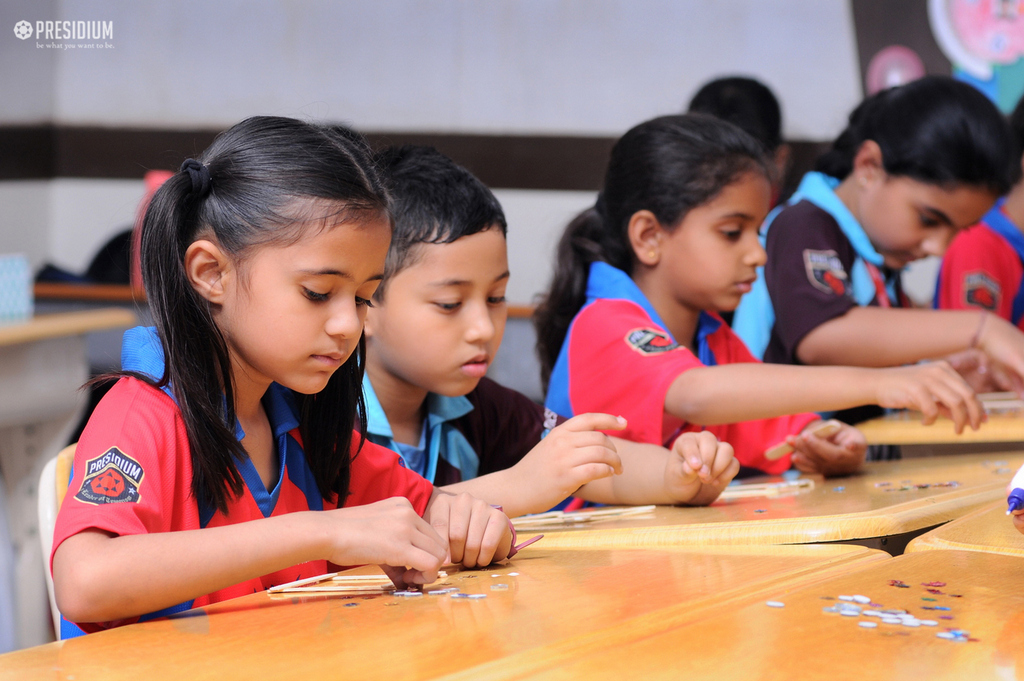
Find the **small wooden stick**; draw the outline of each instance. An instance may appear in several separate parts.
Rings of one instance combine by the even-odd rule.
[[[274,593],[279,592],[296,587],[307,585],[333,578],[340,573],[334,572],[336,573],[329,573],[313,577],[306,578],[283,584],[272,587],[266,590],[270,593]]]

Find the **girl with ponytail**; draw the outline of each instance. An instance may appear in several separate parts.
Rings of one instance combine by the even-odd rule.
[[[467,495],[446,495],[400,465],[396,454],[366,441],[361,388],[364,363],[363,321],[382,276],[391,233],[390,198],[363,141],[357,136],[287,118],[259,117],[245,120],[223,133],[199,159],[188,159],[154,196],[144,218],[141,255],[144,283],[157,327],[133,329],[125,335],[120,378],[95,411],[78,444],[69,492],[58,515],[51,559],[57,604],[67,619],[90,631],[201,606],[328,571],[328,565],[380,564],[399,585],[428,583],[447,559],[473,566],[505,558],[512,550],[512,530],[503,513]],[[76,633],[69,622],[63,635]]]
[[[629,424],[617,437],[668,446],[682,432],[705,429],[732,445],[742,466],[779,474],[791,464],[804,471],[838,475],[858,469],[867,451],[863,434],[849,426],[834,426],[828,435],[813,434],[822,425],[813,411],[833,410],[864,404],[917,408],[931,421],[942,411],[954,417],[958,431],[968,423],[976,429],[982,418],[981,406],[966,383],[945,363],[884,370],[843,367],[792,367],[760,364],[717,314],[735,309],[766,257],[757,234],[771,200],[771,165],[760,143],[731,124],[698,113],[652,119],[631,129],[613,146],[603,188],[595,205],[570,223],[560,241],[555,275],[549,293],[537,311],[538,348],[547,390],[546,406],[566,418],[585,411],[624,415]],[[765,452],[781,441],[797,452],[791,456]]]

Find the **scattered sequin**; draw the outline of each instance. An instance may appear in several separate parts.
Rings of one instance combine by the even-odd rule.
[[[767,601],[766,604],[768,607],[777,608],[782,608],[786,605],[782,602],[776,601]]]
[[[904,588],[909,588],[911,586],[899,580],[890,580],[888,584],[893,587]]]

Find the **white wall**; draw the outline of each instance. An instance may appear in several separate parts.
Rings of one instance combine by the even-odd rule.
[[[126,0],[6,0],[0,11],[0,83],[5,93],[32,91],[28,100],[0,104],[0,122],[38,120],[48,98],[31,87],[38,73],[47,73],[53,59],[52,118],[60,123],[147,126],[222,126],[259,112],[346,120],[366,130],[468,131],[615,135],[653,115],[679,110],[701,83],[716,75],[739,72],[756,75],[776,89],[785,106],[788,137],[818,139],[832,137],[860,95],[852,19],[846,0],[496,0],[345,0],[250,0],[160,0],[149,2]],[[18,41],[11,32],[17,19],[42,20],[50,15],[59,20],[113,21],[113,49],[55,51],[36,47],[36,39]]]
[[[743,73],[757,76],[775,88],[783,104],[787,137],[805,139],[833,138],[860,96],[852,17],[846,0],[621,0],[344,0],[219,0],[3,0],[0,13],[0,125],[53,121],[60,124],[171,128],[222,127],[253,114],[282,114],[322,120],[344,120],[363,130],[612,135],[654,115],[680,110],[700,84],[717,75]],[[79,272],[114,231],[130,220],[140,193],[135,182],[56,180],[21,192],[22,183],[0,183],[0,200],[18,210],[0,218],[0,251],[27,250],[35,266],[46,260]],[[567,219],[594,200],[590,193],[504,191],[499,193],[510,219],[511,302],[526,303],[548,282],[551,249]],[[12,26],[22,20],[113,21],[112,48],[59,50],[37,47],[52,41],[17,40]]]

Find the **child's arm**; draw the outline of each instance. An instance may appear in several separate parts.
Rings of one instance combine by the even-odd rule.
[[[672,504],[705,505],[713,502],[739,471],[740,464],[733,456],[733,446],[718,440],[711,432],[685,432],[674,441],[671,450],[655,445],[613,439],[622,460],[622,474],[592,481],[576,492],[576,496],[596,503],[637,505],[648,504]]]
[[[64,540],[53,556],[54,586],[59,609],[72,622],[100,622],[118,620],[149,613],[304,562],[325,559],[338,565],[375,564],[412,567],[405,581],[432,582],[448,551],[447,542],[414,510],[408,499],[397,497],[366,505],[327,511],[292,513],[260,520],[198,530],[115,536],[99,530],[85,530]]]
[[[873,403],[888,408],[910,408],[922,411],[924,424],[931,424],[942,413],[953,419],[958,434],[966,424],[977,430],[984,417],[982,406],[965,381],[944,361],[906,367],[871,369],[852,367],[811,367],[753,363],[742,363],[694,368],[681,373],[669,387],[665,400],[665,411],[687,422],[700,425],[732,423],[811,411],[832,411]]]
[[[871,307],[854,307],[845,313],[816,327],[801,340],[796,350],[797,359],[806,364],[817,365],[839,364],[869,367],[895,366],[948,355],[973,347],[980,349],[997,365],[1005,367],[1015,378],[1019,390],[1024,384],[1024,334],[1004,319],[986,312],[971,311],[898,309]]]
[[[581,414],[556,427],[515,465],[506,469],[443,487],[446,492],[466,492],[490,503],[502,506],[509,517],[545,511],[574,493],[582,486],[593,480],[622,472],[622,464],[615,446],[601,430],[620,430],[626,426],[625,419],[605,414]]]

